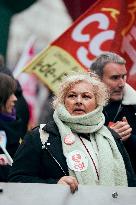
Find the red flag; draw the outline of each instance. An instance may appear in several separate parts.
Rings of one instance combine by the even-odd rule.
[[[128,77],[128,82],[136,89],[136,78],[134,81],[134,76],[136,76],[136,0],[100,0],[95,3],[92,7],[77,20],[70,29],[65,32],[65,34],[51,44],[56,45],[62,47],[74,56],[80,64],[84,67],[89,68],[91,64],[95,57],[99,55],[105,51],[111,51],[115,52],[119,54],[126,59],[127,63]]]
[[[128,78],[128,82],[132,87],[136,89],[136,0],[127,0],[127,7],[124,14],[122,14],[122,21],[124,22],[124,26],[122,26],[122,28],[120,32],[121,38],[122,36],[121,42],[121,46],[119,50],[119,54],[125,58],[127,62]],[[118,36],[118,33],[117,34]]]
[[[56,91],[59,83],[63,76],[71,70],[88,70],[96,57],[106,51],[113,51],[122,55],[126,57],[127,52],[128,46],[128,40],[132,39],[132,33],[134,42],[135,45],[135,26],[136,10],[135,12],[136,4],[136,0],[99,0],[89,8],[86,12],[75,21],[72,26],[57,39],[53,42],[51,44],[49,48],[41,52],[25,69],[26,71],[33,72],[45,83],[54,91]],[[126,58],[128,65],[127,63],[128,75],[132,70],[130,67],[133,65],[133,71],[135,72],[135,64],[132,60],[132,56],[130,55],[131,61],[127,58]],[[134,46],[133,47],[133,53],[135,57],[134,61],[136,57]]]
[[[115,49],[115,44],[114,40],[116,32],[119,28],[122,23],[122,21],[120,21],[120,17],[122,17],[121,13],[124,12],[125,8],[126,8],[126,4],[125,0],[99,0],[91,7],[82,16],[78,18],[72,26],[61,36],[55,41],[50,45],[55,45],[60,47],[62,48],[69,53],[85,68],[90,68],[90,66],[93,60],[99,55],[105,51],[110,51],[114,49]],[[118,47],[118,51],[120,49],[119,45]]]

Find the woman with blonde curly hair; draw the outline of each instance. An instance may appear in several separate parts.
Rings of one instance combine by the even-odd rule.
[[[118,134],[104,126],[105,119],[102,110],[108,99],[108,94],[106,86],[97,78],[99,77],[86,73],[76,73],[66,77],[60,87],[59,92],[54,102],[55,111],[53,115],[54,121],[46,124],[34,129],[31,133],[27,134],[17,153],[16,154],[9,178],[9,180],[13,182],[40,183],[58,184],[69,185],[72,192],[75,192],[78,188],[78,184],[87,185],[125,186],[136,186],[135,176],[125,149],[120,140]]]

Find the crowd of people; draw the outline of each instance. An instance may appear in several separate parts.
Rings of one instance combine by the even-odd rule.
[[[0,72],[0,135],[4,133],[4,137],[0,138],[6,149],[13,160],[12,167],[9,162],[9,158],[2,148],[0,150],[0,181],[11,182],[34,183],[43,183],[68,185],[73,194],[78,188],[78,184],[87,185],[122,186],[136,187],[136,118],[136,91],[126,83],[127,74],[126,65],[126,61],[120,56],[115,53],[110,52],[106,52],[97,57],[91,66],[90,72],[72,73],[64,78],[57,95],[53,100],[53,106],[49,113],[50,117],[45,120],[47,124],[40,124],[35,128],[28,132],[27,128],[29,116],[29,112],[21,91],[17,96],[19,85],[8,69],[1,65]],[[21,114],[21,108],[26,108]],[[43,109],[49,110],[48,106]],[[22,105],[22,97],[24,105]]]

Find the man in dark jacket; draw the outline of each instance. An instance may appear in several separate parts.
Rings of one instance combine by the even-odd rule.
[[[110,99],[109,104],[105,107],[103,112],[105,116],[105,125],[109,126],[110,127],[119,134],[129,154],[131,161],[133,167],[136,173],[136,117],[136,91],[126,83],[126,81],[127,71],[125,66],[126,62],[122,57],[114,53],[109,52],[101,54],[96,60],[95,60],[91,66],[91,71],[95,72],[108,87],[109,89],[110,95]]]

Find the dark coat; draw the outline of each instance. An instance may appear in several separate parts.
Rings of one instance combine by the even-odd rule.
[[[13,158],[16,151],[19,145],[19,141],[21,137],[22,133],[21,120],[19,119],[12,121],[4,121],[0,119],[0,129],[1,131],[5,131],[7,139],[7,143],[6,148],[11,157]],[[4,166],[0,166],[0,181],[2,182],[6,182],[7,180],[7,178],[10,166],[8,165]],[[0,154],[3,154],[3,152],[1,148],[0,149]]]
[[[136,174],[136,105],[123,105],[121,102],[112,102],[104,108],[105,121],[105,125],[109,126],[108,125],[110,121],[114,122],[121,121],[123,117],[127,117],[126,118],[129,124],[132,129],[132,133],[130,137],[125,141],[123,143],[128,153],[133,167]],[[121,103],[121,106],[119,110],[118,109],[120,103]]]
[[[13,157],[19,145],[19,141],[22,136],[21,120],[22,119],[19,119],[11,121],[4,121],[0,119],[0,129],[1,131],[5,131],[7,139],[7,143],[6,148],[9,153],[11,156],[12,157]],[[2,153],[1,149],[0,152],[1,153]]]
[[[21,86],[17,80],[17,86],[16,93],[15,93],[17,97],[17,101],[15,105],[17,116],[22,120],[21,125],[22,130],[21,137],[23,138],[26,133],[28,129],[28,126],[30,115],[29,107],[27,102],[24,96],[23,97],[23,92]]]
[[[62,145],[60,135],[57,127],[53,120],[52,122],[49,123],[42,129],[49,133],[49,137],[44,149],[42,149],[42,146],[39,134],[39,128],[35,128],[32,132],[30,132],[26,135],[15,156],[13,165],[10,171],[9,177],[9,181],[11,182],[34,183],[46,183],[53,184],[57,183],[60,178],[66,175],[69,175],[65,157],[63,154]],[[112,131],[113,134],[118,147],[123,157],[125,164],[127,172],[128,182],[129,186],[136,186],[135,176],[129,160],[129,158],[122,143],[119,139],[116,133]]]

